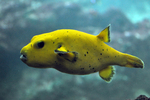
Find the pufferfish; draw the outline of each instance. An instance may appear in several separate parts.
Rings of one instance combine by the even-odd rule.
[[[30,43],[23,47],[20,52],[21,54],[20,58],[23,62],[29,66],[37,68],[53,68],[58,70],[58,71],[70,74],[83,75],[98,72],[100,77],[107,82],[110,82],[115,72],[113,65],[126,66],[124,67],[135,68],[144,68],[144,64],[142,60],[137,57],[124,53],[118,51],[104,43],[105,42],[110,42],[110,25],[107,26],[109,27],[107,27],[103,30],[96,36],[83,32],[77,30],[67,29],[62,29],[47,33],[42,33],[44,34],[37,35],[32,38]]]

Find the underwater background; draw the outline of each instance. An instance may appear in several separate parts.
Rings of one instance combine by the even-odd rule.
[[[0,100],[95,100],[133,100],[140,95],[145,95],[150,98],[150,29],[150,1],[148,0],[80,0],[0,0]],[[144,61],[145,65],[144,69],[127,68],[118,66],[115,66],[116,70],[116,73],[111,83],[107,83],[99,77],[98,73],[87,75],[73,75],[62,73],[56,70],[51,68],[47,69],[40,69],[29,67],[20,60],[20,51],[23,46],[29,43],[31,38],[35,35],[60,29],[74,29],[96,35],[109,24],[111,24],[111,31],[110,36],[111,42],[107,44],[122,52],[131,54],[136,56],[140,58]]]

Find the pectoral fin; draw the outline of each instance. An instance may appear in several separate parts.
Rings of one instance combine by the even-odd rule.
[[[99,72],[100,77],[106,81],[106,82],[110,82],[111,81],[113,76],[115,72],[114,73],[115,70],[113,66],[109,66],[104,69],[100,71]]]
[[[78,57],[77,56],[78,53],[76,52],[68,51],[65,47],[61,46],[62,47],[57,48],[54,52],[58,54],[60,56],[69,61],[74,62],[76,61]]]

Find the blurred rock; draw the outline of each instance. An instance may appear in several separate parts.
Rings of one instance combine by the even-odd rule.
[[[134,100],[150,100],[150,98],[149,98],[144,95],[141,95]]]
[[[112,31],[119,32],[129,31],[133,29],[134,28],[132,23],[131,22],[125,15],[126,14],[122,14],[124,13],[122,12],[118,9],[114,8],[110,8],[106,13],[105,12],[102,19],[99,19],[103,22],[101,23],[108,23],[112,24],[113,28],[112,26]]]

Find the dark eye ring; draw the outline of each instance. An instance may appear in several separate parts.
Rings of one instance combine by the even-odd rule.
[[[39,41],[37,44],[38,49],[39,48],[43,48],[44,46],[44,42],[43,41]]]

